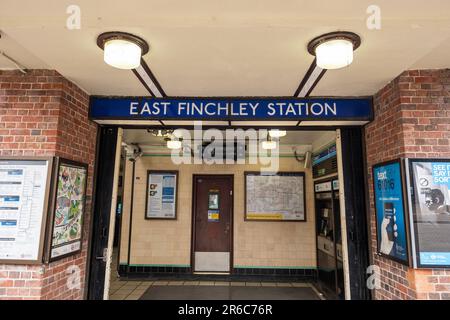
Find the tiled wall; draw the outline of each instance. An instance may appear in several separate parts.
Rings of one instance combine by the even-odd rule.
[[[22,74],[18,71],[0,71],[0,156],[60,156],[73,160],[87,163],[89,167],[85,218],[82,249],[81,253],[47,264],[31,266],[0,264],[0,299],[82,299],[84,295],[86,263],[89,235],[89,226],[92,196],[93,174],[95,157],[97,125],[88,120],[88,110],[89,98],[88,94],[53,70],[29,70],[26,74]],[[73,266],[78,267],[80,284],[79,288],[69,289],[67,283],[75,275],[69,272]]]
[[[366,145],[369,183],[371,239],[371,247],[374,254],[376,250],[376,226],[371,172],[373,164],[401,157],[422,158],[450,158],[450,69],[443,70],[416,70],[406,71],[378,92],[374,97],[375,120],[366,126]],[[381,278],[382,288],[375,291],[375,299],[450,299],[450,269],[427,269],[415,270],[377,255],[372,254],[373,263],[381,267]]]
[[[316,264],[313,192],[312,177],[311,170],[306,169],[306,186],[307,222],[266,222],[244,221],[244,171],[258,171],[259,167],[255,165],[185,165],[177,166],[171,163],[170,157],[158,157],[144,156],[136,162],[136,172],[132,229],[131,260],[128,262],[132,265],[174,265],[189,266],[191,253],[192,185],[193,174],[234,174],[234,266],[271,267],[303,267],[314,268]],[[174,221],[156,220],[144,220],[146,186],[147,180],[146,174],[148,169],[159,170],[179,170],[178,213],[178,219]],[[302,165],[293,158],[280,158],[280,171],[303,171]],[[127,253],[124,249],[128,246],[121,245],[120,261],[125,264]],[[127,199],[124,197],[124,221],[127,214],[125,208]],[[122,234],[126,234],[128,229],[122,226]],[[126,175],[132,171],[128,165]],[[126,238],[122,237],[122,241],[127,242]]]

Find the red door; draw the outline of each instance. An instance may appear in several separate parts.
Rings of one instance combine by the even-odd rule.
[[[233,176],[217,175],[209,175],[207,176],[194,176],[194,242],[194,271],[203,272],[229,272],[231,263],[232,239],[232,202]]]

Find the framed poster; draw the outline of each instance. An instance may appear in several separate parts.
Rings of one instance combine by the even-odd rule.
[[[407,163],[409,168],[409,182],[411,215],[413,234],[412,236],[414,249],[415,267],[432,268],[445,268],[450,267],[450,159],[407,159]]]
[[[45,237],[45,228],[47,216],[51,181],[51,174],[53,167],[53,158],[25,157],[27,158],[0,158],[0,263],[38,264],[42,262]]]
[[[53,204],[50,219],[51,222],[49,230],[48,261],[54,261],[80,252],[82,248],[83,224],[85,211],[86,191],[88,171],[88,166],[85,164],[61,158],[57,158],[56,170],[54,176]]]
[[[305,172],[281,172],[274,174],[262,174],[259,172],[245,172],[245,221],[306,221]]]
[[[177,197],[178,175],[178,171],[159,171],[149,170],[147,173],[147,183],[146,202],[145,219],[176,219],[177,207]]]
[[[402,164],[400,159],[395,160],[374,165],[372,169],[373,172],[374,195],[376,218],[377,242],[377,253],[388,258],[409,266],[409,247],[408,224],[406,212],[405,197],[405,190],[404,186]]]

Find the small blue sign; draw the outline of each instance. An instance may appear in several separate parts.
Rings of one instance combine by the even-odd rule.
[[[408,264],[408,258],[406,225],[401,170],[401,166],[399,161],[388,163],[374,166],[373,172],[375,204],[376,210],[377,234],[378,252],[393,259]]]
[[[92,97],[90,108],[90,118],[94,120],[128,120],[132,119],[161,120],[264,120],[313,120],[370,121],[373,117],[371,98],[351,98],[347,99],[331,98],[202,98],[117,98]]]
[[[420,261],[421,265],[439,266],[438,265],[446,266],[450,265],[450,253],[448,252],[420,252]]]

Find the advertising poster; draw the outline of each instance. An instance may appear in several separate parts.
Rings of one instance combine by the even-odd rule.
[[[50,256],[50,260],[54,260],[58,258],[72,254],[81,250],[82,228],[83,224],[87,173],[86,165],[74,163],[70,161],[61,159],[59,164],[57,180],[57,186],[53,222],[52,242]]]
[[[44,228],[48,197],[48,189],[50,184],[49,171],[51,167],[51,160],[33,160],[0,160],[0,261],[9,262],[31,263],[40,262],[42,255],[41,247],[43,243]]]
[[[177,172],[148,172],[147,199],[146,218],[151,219],[151,218],[162,219],[176,219],[176,206]]]
[[[305,198],[305,181],[304,173],[300,172],[294,172],[290,173],[278,173],[275,175],[263,175],[259,173],[245,173],[246,197],[246,220],[273,221],[306,221]]]
[[[450,160],[429,160],[410,159],[411,186],[413,190],[411,197],[412,210],[417,264],[418,267],[450,267]]]
[[[402,178],[401,164],[399,160],[389,162],[375,165],[373,168],[374,192],[376,215],[378,253],[397,261],[409,265],[407,227],[407,223],[405,216],[404,196]]]

